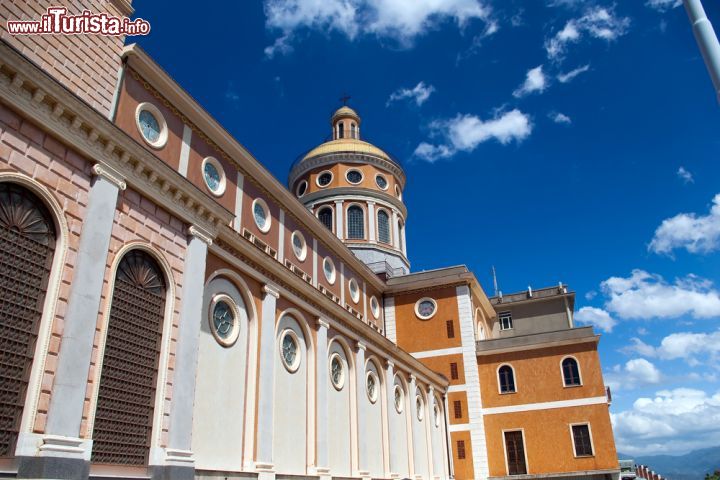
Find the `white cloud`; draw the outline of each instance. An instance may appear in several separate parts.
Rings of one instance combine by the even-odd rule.
[[[412,89],[404,88],[399,89],[391,94],[386,104],[387,105],[393,102],[408,99],[414,101],[418,107],[420,106],[428,100],[431,95],[435,90],[435,87],[431,85],[425,85],[425,83],[421,81],[414,87]]]
[[[664,280],[660,275],[653,274],[637,269],[632,271],[631,276],[626,278],[620,277],[612,277],[602,282],[601,287],[607,298],[604,308],[622,318],[637,319],[664,318],[673,318],[688,315],[695,319],[720,317],[720,293],[715,289],[710,281],[691,274],[683,278],[678,278],[671,284]]]
[[[547,88],[548,84],[543,70],[543,66],[541,65],[531,69],[526,73],[526,78],[523,84],[514,91],[512,96],[519,98],[534,92],[542,93]]]
[[[589,307],[585,306],[578,310],[574,315],[574,319],[580,323],[592,325],[605,332],[611,332],[618,322],[614,319],[611,316],[608,312],[602,309],[594,307]]]
[[[554,112],[554,113],[549,114],[549,118],[555,122],[555,123],[568,125],[572,123],[572,121],[570,117],[562,113],[558,112]]]
[[[647,357],[668,360],[682,359],[691,366],[706,364],[716,368],[720,367],[720,330],[709,333],[677,332],[664,337],[656,348],[637,338],[631,338],[632,345],[623,350],[626,352],[636,353]]]
[[[646,2],[646,6],[659,11],[664,12],[671,9],[679,7],[682,5],[682,0],[649,0]]]
[[[618,17],[612,9],[600,7],[593,7],[580,17],[569,20],[563,28],[545,42],[545,48],[549,59],[560,60],[564,55],[569,44],[578,42],[585,36],[598,39],[602,39],[609,42],[614,40],[626,33],[630,24],[630,19],[626,17]]]
[[[692,173],[687,170],[682,166],[680,166],[677,172],[677,176],[681,179],[682,179],[685,184],[692,183],[694,183],[694,179]]]
[[[568,83],[575,79],[578,76],[590,70],[590,64],[585,65],[577,68],[565,73],[558,74],[557,79],[562,83]]]
[[[703,447],[720,444],[720,392],[711,395],[701,390],[685,388],[658,391],[654,398],[637,398],[631,409],[611,415],[618,450],[633,455],[653,453],[669,453],[676,454]]]
[[[647,360],[641,358],[637,358],[628,361],[623,365],[615,365],[612,371],[604,373],[604,380],[607,386],[616,391],[623,390],[632,390],[636,388],[661,383],[663,376],[654,364]]]
[[[482,143],[493,139],[505,144],[515,141],[520,142],[529,136],[532,131],[532,126],[529,116],[519,110],[515,109],[501,114],[497,113],[495,117],[489,120],[483,120],[476,116],[467,114],[463,115],[459,114],[454,118],[447,120],[436,121],[431,124],[431,129],[444,139],[444,143],[437,146],[423,141],[416,149],[414,155],[422,160],[433,162],[443,158],[448,158],[459,152],[471,152]]]
[[[631,345],[626,347],[620,350],[626,353],[635,353],[642,356],[648,357],[652,357],[656,356],[656,349],[652,346],[647,344],[637,337],[633,337],[631,340]],[[645,335],[639,331],[638,334]]]
[[[294,33],[303,29],[317,30],[322,32],[335,31],[343,34],[351,40],[361,35],[373,35],[394,40],[401,46],[410,47],[415,38],[438,26],[443,21],[452,20],[462,29],[470,20],[481,20],[488,23],[487,29],[497,31],[497,26],[491,17],[491,8],[482,0],[414,0],[410,2],[403,0],[265,0],[264,7],[266,18],[266,27],[271,30],[280,31],[280,35],[273,45],[266,48],[266,54],[270,57],[279,53],[289,53]]]
[[[692,253],[708,253],[720,249],[720,193],[713,198],[713,204],[708,214],[700,217],[694,213],[683,213],[664,220],[656,230],[653,238],[648,247],[650,251],[660,254],[671,254],[673,250],[683,248]]]

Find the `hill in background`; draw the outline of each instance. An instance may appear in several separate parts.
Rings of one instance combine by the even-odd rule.
[[[720,446],[705,449],[695,450],[687,454],[679,456],[664,455],[648,456],[635,456],[618,453],[619,459],[633,459],[637,465],[643,464],[649,467],[657,473],[670,480],[700,480],[704,479],[706,473],[711,473],[715,470],[720,470]]]

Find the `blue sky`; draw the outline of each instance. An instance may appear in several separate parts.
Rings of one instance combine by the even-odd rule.
[[[600,348],[606,380],[614,389],[612,413],[619,450],[633,454],[682,453],[694,448],[720,444],[720,233],[719,138],[720,108],[680,0],[442,0],[268,0],[199,8],[197,2],[175,2],[171,11],[161,2],[136,1],[136,15],[151,21],[152,34],[136,40],[283,183],[295,157],[327,138],[329,116],[345,92],[363,118],[363,136],[400,159],[407,171],[408,249],[414,271],[458,264],[468,264],[488,292],[492,293],[491,265],[496,266],[500,288],[506,292],[566,283],[576,292],[577,320],[593,324],[602,335]],[[720,3],[705,0],[708,16],[720,28]]]

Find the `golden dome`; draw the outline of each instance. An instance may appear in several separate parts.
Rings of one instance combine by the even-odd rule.
[[[345,105],[341,107],[335,111],[331,118],[331,123],[334,124],[337,119],[342,118],[352,118],[356,120],[359,124],[361,120],[359,116],[355,110]]]
[[[303,157],[302,161],[310,158],[328,154],[341,153],[360,153],[372,155],[381,158],[390,162],[395,163],[388,154],[379,148],[367,142],[361,140],[349,138],[344,138],[326,142],[314,148]]]

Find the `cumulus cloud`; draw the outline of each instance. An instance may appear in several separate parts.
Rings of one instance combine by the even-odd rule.
[[[694,179],[692,173],[687,170],[682,166],[680,166],[677,172],[677,176],[686,184],[690,183],[694,183]]]
[[[634,319],[673,318],[688,315],[695,319],[720,317],[720,294],[714,287],[711,281],[704,279],[692,274],[669,283],[659,275],[637,269],[632,271],[630,277],[612,277],[602,282],[600,287],[607,298],[605,309],[623,318]]]
[[[602,309],[594,307],[583,307],[575,313],[574,318],[577,321],[583,324],[591,325],[605,332],[611,332],[618,322],[614,319],[611,316],[608,312]]]
[[[720,330],[709,333],[679,332],[673,333],[663,338],[657,347],[650,346],[637,338],[631,339],[632,345],[626,348],[626,351],[652,358],[659,358],[665,360],[673,360],[680,359],[692,366],[704,364],[710,365],[716,368],[720,367]]]
[[[661,382],[663,377],[661,373],[655,365],[646,359],[637,358],[628,361],[623,365],[616,365],[611,371],[604,374],[605,383],[613,390],[630,390],[644,386],[657,384]]]
[[[590,64],[585,65],[577,68],[565,73],[561,73],[557,75],[557,79],[562,83],[568,83],[575,79],[578,76],[590,70]]]
[[[631,409],[611,415],[618,450],[633,455],[639,455],[651,453],[669,453],[676,454],[707,446],[720,444],[720,392],[710,394],[700,390],[685,388],[658,391],[653,398],[639,397],[634,403]]]
[[[415,38],[438,26],[443,21],[454,21],[461,29],[472,20],[481,20],[492,26],[491,10],[483,0],[414,0],[410,2],[403,0],[265,0],[264,7],[267,29],[281,33],[273,44],[264,50],[269,57],[279,54],[287,53],[292,50],[291,43],[296,32],[305,29],[325,32],[334,31],[341,33],[351,40],[361,35],[371,35],[396,41],[400,46],[407,47],[411,46]],[[493,29],[497,29],[496,23]]]
[[[526,77],[524,83],[513,92],[513,96],[519,98],[535,92],[542,93],[547,88],[548,84],[546,77],[543,71],[543,66],[541,65],[531,69],[526,73]]]
[[[627,33],[630,23],[630,19],[626,17],[620,17],[616,15],[613,9],[601,7],[594,7],[587,10],[585,14],[577,18],[569,20],[563,28],[545,42],[545,48],[549,59],[558,60],[563,58],[569,44],[578,43],[585,37],[600,39],[610,42]]]
[[[660,12],[664,12],[671,9],[679,7],[682,5],[682,0],[648,0],[645,5]]]
[[[459,114],[452,119],[436,121],[429,125],[435,134],[443,137],[443,143],[437,145],[423,142],[415,149],[414,156],[429,162],[434,162],[440,159],[448,158],[459,152],[471,152],[481,144],[490,140],[496,140],[503,144],[522,141],[532,133],[532,126],[529,116],[519,110],[515,109],[504,113],[497,113],[493,119],[483,120],[477,116],[467,114],[463,115]]]
[[[401,88],[391,94],[386,104],[388,105],[394,102],[407,99],[415,102],[417,106],[420,106],[428,100],[431,95],[435,90],[435,87],[431,85],[427,85],[422,81],[412,88]]]
[[[570,117],[562,113],[558,112],[554,112],[549,114],[549,118],[556,123],[560,124],[564,124],[568,125],[572,123],[572,121]]]
[[[712,252],[720,248],[720,193],[713,198],[713,204],[708,214],[699,216],[694,213],[682,213],[664,220],[656,230],[653,238],[648,247],[650,251],[660,254],[670,254],[676,249],[685,249],[689,252],[703,254]]]

